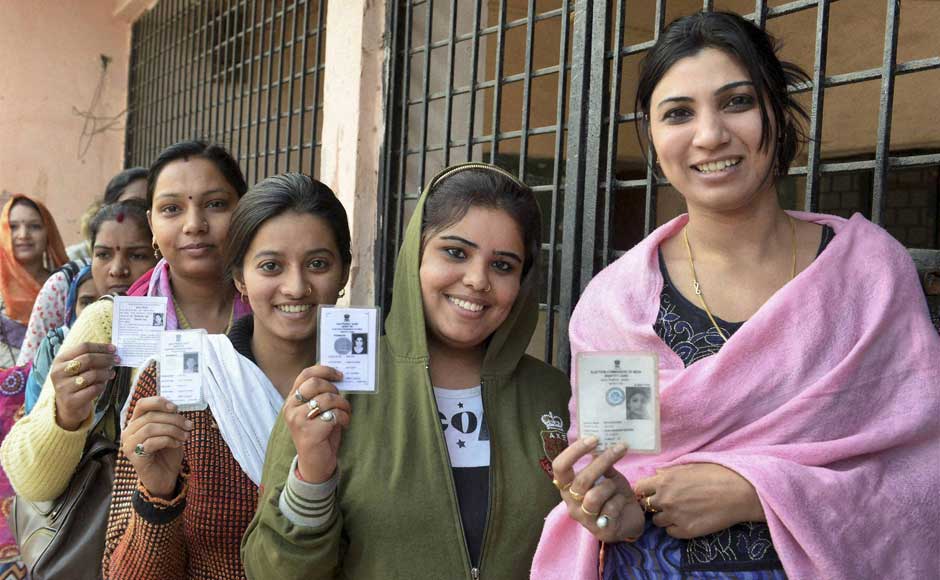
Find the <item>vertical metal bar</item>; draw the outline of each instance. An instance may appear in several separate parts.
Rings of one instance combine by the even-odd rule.
[[[456,37],[457,33],[457,4],[456,0],[450,0],[450,17],[448,42],[447,85],[445,91],[445,112],[443,136],[443,167],[450,166],[451,131],[453,107],[454,70]]]
[[[161,14],[160,31],[160,49],[157,54],[157,58],[159,65],[158,81],[159,95],[157,108],[158,120],[157,134],[159,138],[159,145],[161,149],[168,145],[168,119],[169,100],[171,91],[169,83],[171,60],[168,53],[171,45],[169,36],[172,28],[172,16],[170,3],[163,1],[158,6]]]
[[[234,23],[231,37],[232,47],[232,78],[229,90],[229,96],[231,103],[228,122],[229,136],[229,151],[238,160],[239,154],[242,120],[240,116],[236,121],[236,110],[241,108],[241,87],[244,82],[244,61],[246,28],[245,23],[244,0],[237,0],[233,11]],[[239,103],[236,108],[236,99]]]
[[[279,166],[281,143],[280,145],[281,130],[282,104],[284,77],[284,57],[287,44],[286,39],[287,0],[283,0],[281,14],[280,39],[278,79],[277,83],[278,89],[275,128],[274,174],[280,173]]]
[[[128,77],[128,87],[126,108],[127,112],[127,119],[125,127],[124,167],[135,165],[133,156],[138,132],[134,129],[138,123],[137,116],[138,109],[136,103],[138,91],[139,74],[137,69],[139,58],[139,20],[131,25],[131,47],[129,56]]]
[[[314,84],[312,119],[310,171],[311,176],[317,175],[316,168],[316,147],[319,141],[319,137],[317,117],[317,112],[320,96],[321,72],[323,69],[323,46],[325,15],[325,11],[324,7],[328,0],[319,0],[318,5],[317,28],[317,39],[315,55]]]
[[[194,7],[188,1],[183,8],[186,22],[185,29],[185,39],[182,52],[183,61],[181,70],[182,80],[182,86],[180,96],[180,117],[178,125],[178,140],[187,139],[190,135],[190,116],[192,112],[192,64],[194,60],[194,31],[197,24]]]
[[[647,149],[647,159],[649,160],[647,169],[645,198],[644,205],[644,235],[648,235],[656,228],[657,222],[657,189],[658,185],[657,180],[657,176],[654,170],[655,162],[655,152],[650,142]],[[655,23],[655,34],[654,39],[658,39],[665,25],[665,0],[657,0]]]
[[[900,14],[900,0],[887,0],[887,7],[880,101],[873,186],[872,215],[872,223],[883,225],[890,147],[891,127],[894,91],[895,72]]]
[[[579,183],[582,185],[583,220],[582,237],[579,243],[581,251],[580,272],[578,295],[582,292],[594,274],[597,255],[597,214],[600,183],[599,169],[600,161],[600,144],[602,137],[603,90],[591,90],[589,95],[587,108],[588,112],[586,123],[587,139],[584,150],[584,164],[583,176]],[[607,22],[607,2],[595,2],[593,6],[592,23],[592,42],[590,48],[590,74],[595,83],[603,84],[606,76]]]
[[[161,45],[159,36],[162,32],[161,24],[162,20],[163,7],[156,5],[154,12],[153,31],[151,41],[151,85],[150,106],[151,112],[150,127],[148,131],[151,136],[151,146],[152,152],[151,157],[155,156],[155,152],[159,151],[160,145],[159,124],[160,120],[159,109],[159,100],[161,92],[159,82],[160,63],[159,54],[159,49]]]
[[[249,182],[254,183],[258,181],[261,168],[261,163],[260,159],[261,151],[261,118],[262,114],[261,103],[261,93],[263,89],[262,77],[265,63],[264,48],[264,43],[267,17],[265,5],[267,0],[262,0],[261,5],[261,16],[260,20],[261,32],[261,36],[259,40],[258,81],[258,105],[255,118],[255,145],[253,154],[254,162],[253,176]],[[268,0],[273,4],[274,0]]]
[[[242,114],[242,119],[245,124],[244,157],[240,159],[241,168],[246,179],[250,179],[249,172],[255,164],[251,156],[252,119],[258,119],[253,113],[255,83],[254,79],[255,61],[255,45],[256,29],[258,25],[258,13],[259,5],[258,0],[252,0],[251,9],[251,21],[250,30],[251,34],[249,50],[248,69],[248,78],[244,85],[247,92],[247,112]]]
[[[399,185],[396,198],[395,221],[395,247],[398,248],[402,244],[404,224],[404,199],[406,194],[407,180],[408,135],[409,123],[409,110],[411,63],[410,53],[412,40],[413,18],[413,7],[412,0],[403,0],[406,6],[405,15],[405,26],[403,48],[404,69],[400,81],[402,85],[401,109],[402,113],[401,133],[399,137]],[[423,184],[419,182],[419,191]]]
[[[572,48],[572,63],[568,106],[567,157],[566,162],[563,225],[563,241],[568,250],[562,252],[560,272],[558,357],[557,366],[567,371],[570,366],[570,346],[567,333],[568,323],[578,294],[577,290],[580,254],[577,250],[582,226],[582,214],[579,196],[584,170],[585,157],[587,104],[591,74],[590,61],[592,38],[591,22],[594,0],[581,0],[575,2]]]
[[[268,75],[266,85],[266,99],[265,128],[264,147],[263,151],[264,155],[264,174],[258,177],[259,180],[270,175],[269,170],[270,144],[272,112],[272,98],[274,63],[274,52],[275,22],[277,7],[277,0],[272,0],[271,5],[271,12],[268,48],[266,62]]]
[[[197,89],[198,85],[197,62],[198,32],[200,23],[198,6],[189,4],[187,8],[191,21],[191,26],[188,31],[187,65],[186,71],[187,81],[187,102],[184,135],[184,139],[192,139],[196,137],[196,113],[198,104]]]
[[[555,358],[554,337],[554,324],[556,316],[557,297],[554,291],[554,279],[556,267],[556,249],[558,242],[557,236],[560,211],[561,169],[565,135],[564,125],[565,115],[569,21],[569,0],[563,0],[562,7],[559,47],[559,64],[558,81],[556,85],[556,109],[554,155],[550,214],[549,251],[547,270],[549,281],[546,300],[547,307],[546,316],[544,360],[550,365]],[[564,356],[558,355],[564,361]],[[567,183],[563,186],[568,189]]]
[[[493,95],[492,128],[490,159],[490,163],[495,164],[498,152],[498,136],[500,132],[500,113],[502,94],[505,28],[506,10],[506,0],[500,0],[499,5],[495,69]]]
[[[430,77],[430,63],[433,21],[433,0],[425,0],[425,28],[424,51],[424,62],[422,92],[422,117],[421,150],[419,164],[419,183],[423,185],[425,182],[426,172],[428,137]]]
[[[755,10],[754,21],[757,26],[763,30],[766,26],[767,14],[767,9],[766,0],[755,0]]]
[[[142,105],[141,142],[140,152],[143,159],[153,159],[154,138],[152,129],[154,114],[152,103],[154,73],[153,69],[154,65],[152,50],[152,37],[156,22],[156,16],[155,11],[151,11],[145,17],[144,35],[142,41],[142,60],[143,70],[141,107]]]
[[[213,28],[213,42],[211,63],[212,65],[209,77],[210,85],[209,89],[210,99],[210,125],[209,132],[213,143],[220,143],[220,112],[221,108],[220,97],[222,85],[221,76],[224,66],[222,54],[223,43],[222,36],[222,3],[217,1],[212,20]]]
[[[532,71],[532,60],[534,40],[535,16],[535,0],[528,0],[527,12],[526,45],[524,60],[524,69],[521,128],[519,154],[518,175],[521,180],[526,180],[526,166],[529,135]]]
[[[711,12],[714,8],[714,0],[703,0],[703,11]]]
[[[297,40],[299,16],[298,12],[299,0],[293,0],[292,10],[293,16],[290,49],[290,63],[288,88],[289,98],[287,131],[286,140],[287,144],[285,156],[285,167],[287,171],[291,171],[291,151],[293,143],[294,104],[295,77],[296,71],[295,63],[296,59],[296,44]],[[305,8],[305,21],[307,12]],[[298,152],[302,149],[298,146]],[[306,28],[303,33],[306,35]],[[300,128],[302,132],[302,125]]]
[[[179,104],[179,83],[180,79],[179,68],[181,63],[180,56],[180,26],[181,4],[180,0],[172,0],[172,24],[170,33],[172,38],[170,54],[167,59],[171,61],[170,68],[170,81],[168,93],[169,97],[168,105],[167,126],[168,142],[175,142],[177,137],[176,125],[178,120]]]
[[[199,67],[197,81],[197,95],[196,124],[195,137],[202,139],[208,138],[205,132],[205,118],[206,114],[205,110],[206,98],[205,94],[206,82],[206,56],[208,36],[209,3],[204,1],[201,5],[202,9],[201,16],[199,20],[200,32],[200,42]]]
[[[466,161],[469,162],[473,160],[473,147],[475,132],[476,87],[478,78],[479,52],[479,37],[480,21],[482,0],[475,0],[471,44],[471,73],[469,89],[467,136],[467,142]]]
[[[623,2],[617,2],[617,11],[612,48],[612,59],[610,73],[610,96],[608,111],[607,129],[608,133],[606,162],[605,187],[606,199],[604,205],[602,251],[600,267],[605,267],[610,263],[611,245],[611,217],[617,194],[614,167],[616,163],[619,132],[618,118],[621,93],[621,50],[624,34],[623,26],[625,7]]]
[[[218,132],[220,141],[231,151],[232,145],[231,141],[232,127],[229,122],[229,115],[230,87],[235,84],[230,76],[234,75],[234,68],[229,76],[230,63],[234,63],[234,41],[231,22],[233,9],[231,0],[225,0],[224,11],[223,56],[220,92],[221,106],[221,116],[218,120]]]
[[[813,212],[818,210],[818,198],[819,170],[821,151],[822,126],[827,58],[829,8],[829,0],[819,0],[817,8],[816,37],[816,44],[814,57],[813,86],[811,101],[810,124],[806,181],[803,208],[807,211]]]
[[[304,0],[304,16],[303,35],[301,47],[301,80],[299,122],[300,131],[299,140],[300,147],[299,150],[299,171],[303,172],[303,152],[305,139],[304,132],[304,122],[307,104],[307,94],[306,87],[308,63],[308,43],[310,20],[310,3],[314,0]],[[311,135],[311,157],[313,154],[313,141],[315,137]],[[314,104],[312,114],[316,117],[316,109]],[[316,94],[312,100],[316,101]]]
[[[388,312],[390,294],[388,281],[392,269],[390,258],[393,254],[391,242],[393,233],[389,227],[392,221],[390,212],[392,197],[396,195],[393,184],[394,180],[392,175],[394,154],[393,143],[395,135],[397,114],[395,109],[396,91],[401,89],[397,82],[399,63],[399,35],[398,24],[399,6],[395,1],[387,3],[386,24],[390,39],[389,50],[389,66],[386,72],[385,81],[388,88],[385,94],[385,109],[387,116],[382,153],[382,172],[379,179],[382,184],[382,192],[378,199],[377,213],[380,217],[373,269],[377,274],[374,278],[376,303],[382,306],[384,312]]]

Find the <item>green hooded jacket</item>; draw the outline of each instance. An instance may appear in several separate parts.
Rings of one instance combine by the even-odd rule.
[[[258,510],[242,541],[242,557],[248,578],[259,580],[341,578],[360,580],[429,579],[526,579],[547,513],[561,500],[550,475],[550,461],[566,444],[570,387],[566,374],[524,353],[537,324],[537,268],[530,269],[510,314],[490,339],[481,372],[484,411],[491,438],[489,508],[478,569],[472,569],[464,536],[449,457],[428,372],[429,359],[419,277],[422,213],[426,189],[409,224],[397,262],[393,305],[380,346],[378,394],[348,396],[352,409],[350,426],[343,434],[339,460],[339,479],[334,514],[325,525],[314,528],[294,525],[281,512],[277,503],[297,451],[282,415],[277,421],[268,444]]]

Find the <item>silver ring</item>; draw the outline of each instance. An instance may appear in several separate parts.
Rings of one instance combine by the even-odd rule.
[[[319,415],[319,417],[322,420],[326,422],[335,422],[335,413],[331,410],[328,410]]]
[[[610,521],[609,517],[605,515],[602,515],[596,519],[596,526],[601,529],[605,528],[609,525]]]
[[[294,397],[298,402],[302,404],[305,404],[310,400],[305,397],[302,394],[298,388],[294,393]]]
[[[306,418],[309,419],[319,414],[321,410],[318,402],[315,398],[307,401],[307,405],[309,409],[306,415]]]
[[[144,456],[148,454],[145,452],[143,443],[139,443],[135,445],[134,451],[135,455],[142,456]]]

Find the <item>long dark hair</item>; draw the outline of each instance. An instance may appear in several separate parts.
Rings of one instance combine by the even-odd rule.
[[[107,222],[116,221],[120,223],[128,219],[133,220],[147,237],[153,236],[146,215],[149,206],[141,199],[130,199],[102,206],[90,221],[88,226],[90,247],[94,248],[97,236],[102,225]]]
[[[247,185],[238,163],[224,147],[202,141],[189,140],[176,143],[163,150],[149,168],[147,178],[147,205],[152,207],[155,186],[161,172],[169,163],[179,160],[187,160],[193,158],[201,158],[209,160],[217,167],[224,178],[232,187],[240,198],[247,192]]]
[[[242,199],[234,211],[228,233],[228,241],[224,261],[227,280],[231,282],[241,271],[246,253],[257,232],[264,223],[273,218],[289,212],[314,215],[323,219],[332,230],[343,267],[348,269],[351,263],[351,237],[346,210],[331,189],[321,182],[299,173],[287,173],[269,177],[255,184]]]
[[[109,204],[117,202],[129,184],[137,180],[142,179],[146,180],[148,173],[147,169],[140,167],[134,167],[122,171],[113,177],[106,186],[104,196],[104,203]]]
[[[634,109],[642,115],[643,132],[648,134],[651,95],[661,79],[676,62],[683,58],[695,55],[705,48],[715,48],[733,57],[744,67],[753,82],[761,114],[762,131],[761,150],[771,148],[777,177],[786,175],[793,160],[801,145],[808,140],[801,122],[809,118],[804,108],[788,93],[788,86],[810,82],[809,76],[797,65],[779,60],[777,56],[779,44],[774,37],[739,15],[728,12],[700,12],[674,20],[664,31],[642,61]],[[766,104],[769,103],[773,119],[773,128]]]
[[[441,173],[430,185],[430,190],[424,204],[422,227],[422,246],[436,233],[460,221],[472,207],[479,207],[505,211],[518,225],[522,234],[525,251],[525,258],[522,274],[523,278],[538,260],[541,241],[541,213],[536,199],[531,189],[524,183],[498,167],[481,164],[471,164],[464,166],[456,166]]]

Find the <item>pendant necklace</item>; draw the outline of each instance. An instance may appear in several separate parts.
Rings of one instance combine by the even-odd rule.
[[[687,233],[687,225],[683,229],[683,237],[688,257],[694,292],[698,297],[702,307],[715,329],[726,343],[728,338],[718,325],[708,306],[704,297],[702,289],[697,277]],[[797,245],[794,219],[787,213],[788,222],[790,226],[792,242],[792,256],[791,275],[790,280],[795,279],[797,260]]]

